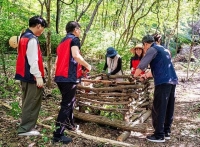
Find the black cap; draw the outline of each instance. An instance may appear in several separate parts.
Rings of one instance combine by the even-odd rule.
[[[155,41],[153,36],[151,35],[147,35],[143,37],[142,42],[143,43],[153,43]]]

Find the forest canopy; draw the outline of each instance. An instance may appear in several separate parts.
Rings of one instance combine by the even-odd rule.
[[[87,57],[100,58],[104,58],[105,51],[110,45],[116,48],[125,61],[129,59],[130,55],[129,49],[140,42],[142,37],[147,34],[159,33],[162,34],[162,42],[165,47],[170,49],[174,56],[178,47],[182,44],[191,44],[194,35],[199,35],[199,4],[199,0],[133,0],[59,0],[55,1],[47,0],[0,0],[0,48],[3,53],[10,51],[17,52],[10,47],[9,46],[8,41],[11,36],[18,35],[22,29],[26,29],[28,26],[28,19],[34,15],[41,15],[48,21],[49,25],[44,34],[40,38],[42,49],[45,55],[55,54],[55,50],[61,39],[66,34],[65,29],[66,23],[70,20],[77,20],[81,25],[82,33],[81,38],[82,48],[81,50],[84,56],[87,52]],[[51,53],[47,53],[49,49]]]

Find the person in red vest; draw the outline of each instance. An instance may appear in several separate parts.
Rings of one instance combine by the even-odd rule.
[[[135,56],[131,57],[130,64],[131,74],[134,75],[136,68],[137,70],[137,66],[138,66],[140,61],[144,55],[143,47],[142,44],[139,44],[137,45],[129,51],[131,51],[131,53]],[[145,72],[144,71],[140,74],[144,74]]]
[[[38,37],[42,34],[47,25],[46,21],[41,17],[39,16],[35,16],[29,19],[29,28],[21,35],[18,46],[18,54],[16,64],[16,70],[15,79],[21,81],[22,93],[23,93],[22,102],[22,110],[21,121],[19,127],[17,131],[19,136],[20,135],[40,135],[40,133],[36,130],[34,130],[38,117],[41,106],[42,99],[42,95],[44,80],[44,70],[42,58],[42,54],[40,48]]]
[[[91,69],[91,65],[87,63],[81,55],[80,51],[81,47],[79,38],[81,34],[81,27],[79,23],[75,21],[69,21],[66,26],[66,30],[67,34],[62,40],[61,42],[56,49],[57,55],[55,66],[55,80],[62,95],[62,100],[60,104],[61,105],[59,113],[56,122],[55,130],[53,133],[53,143],[58,142],[62,142],[60,143],[66,144],[70,143],[72,140],[71,138],[64,135],[65,128],[69,130],[71,130],[75,131],[76,127],[74,123],[73,111],[75,102],[75,95],[77,87],[77,84],[80,83],[81,79],[85,73],[82,72],[86,71],[90,71]]]

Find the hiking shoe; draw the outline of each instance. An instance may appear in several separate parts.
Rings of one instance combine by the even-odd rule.
[[[53,137],[53,143],[59,142],[64,144],[68,144],[68,143],[72,142],[72,139],[68,137],[64,136],[60,136],[62,137]]]
[[[36,130],[33,130],[28,132],[22,133],[18,133],[19,136],[36,136],[41,134]]]
[[[168,140],[170,139],[170,133],[165,133],[165,139]]]
[[[159,142],[157,143],[161,142],[165,142],[165,138],[164,137],[162,138],[158,138],[154,136],[156,135],[150,135],[152,136],[148,136],[146,137],[148,141],[155,142]]]

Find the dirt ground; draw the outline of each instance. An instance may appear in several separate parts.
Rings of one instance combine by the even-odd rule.
[[[131,132],[131,135],[124,141],[125,143],[140,147],[200,147],[200,73],[195,73],[190,81],[186,81],[186,72],[184,68],[180,65],[175,66],[176,70],[180,81],[176,89],[176,99],[174,121],[172,127],[171,139],[166,141],[165,143],[153,143],[149,142],[145,139],[146,135],[151,134],[153,131],[151,123],[151,117],[147,119],[146,123],[148,127],[147,133]],[[0,121],[0,147],[49,147],[53,146],[68,147],[112,147],[116,146],[116,145],[97,142],[94,140],[87,139],[81,136],[71,135],[73,142],[68,145],[54,144],[51,143],[52,129],[45,128],[45,127],[38,124],[36,128],[43,134],[42,136],[22,137],[17,136],[16,129],[18,125],[20,120],[12,117],[8,115],[9,109],[1,104],[0,111],[1,116]],[[111,127],[88,122],[84,122],[80,120],[76,120],[76,123],[79,124],[81,131],[86,134],[98,137],[107,138],[107,139],[116,140],[118,136],[122,133],[122,131]],[[43,101],[42,110],[47,110],[51,113],[51,117],[45,118],[46,114],[40,113],[39,121],[49,126],[53,126],[54,122],[53,117],[57,116],[57,110],[52,109],[54,105],[59,105],[58,101],[54,99],[48,99]],[[6,100],[0,99],[2,102],[6,103]]]

